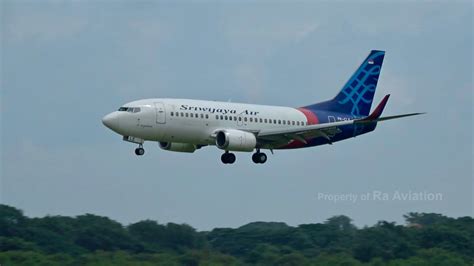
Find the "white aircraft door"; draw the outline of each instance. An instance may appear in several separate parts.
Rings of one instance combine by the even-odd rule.
[[[156,123],[162,124],[166,123],[166,116],[165,107],[163,103],[159,102],[155,102],[156,116]]]

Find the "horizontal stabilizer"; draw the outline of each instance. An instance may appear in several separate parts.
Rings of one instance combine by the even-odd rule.
[[[355,123],[369,123],[382,121],[400,118],[405,117],[419,115],[424,114],[426,113],[412,113],[399,115],[391,116],[381,117],[381,115],[385,107],[390,96],[390,94],[387,94],[382,100],[379,104],[370,115],[365,118],[357,120],[355,120]]]
[[[394,119],[406,117],[418,115],[426,114],[426,112],[422,112],[420,113],[412,113],[399,115],[391,116],[381,117],[376,119],[375,121],[382,121]]]

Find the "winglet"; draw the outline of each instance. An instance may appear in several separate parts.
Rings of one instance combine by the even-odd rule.
[[[369,120],[374,120],[378,119],[381,115],[383,111],[390,96],[390,94],[387,94],[378,105],[374,110],[366,119]]]

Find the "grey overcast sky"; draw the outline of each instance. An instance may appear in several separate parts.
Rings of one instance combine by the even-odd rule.
[[[402,215],[411,212],[435,212],[455,217],[473,215],[472,137],[473,45],[473,6],[471,1],[428,2],[424,1],[383,2],[379,1],[297,2],[274,1],[237,3],[233,1],[216,2],[126,1],[60,1],[42,2],[5,0],[1,5],[1,202],[21,209],[29,216],[94,214],[106,216],[126,224],[145,219],[189,224],[202,231],[218,227],[236,227],[252,221],[281,221],[291,225],[321,222],[334,215],[349,215],[358,226],[371,225],[380,220],[403,222]],[[203,148],[193,155],[161,151],[156,143],[145,143],[146,155],[138,159],[133,153],[134,147],[100,124],[102,116],[131,100],[154,97],[190,98],[281,105],[298,107],[333,97],[372,48],[387,51],[376,95],[376,103],[389,92],[392,96],[385,111],[386,115],[423,111],[428,115],[382,123],[374,133],[331,145],[293,151],[276,151],[265,165],[254,165],[248,153],[238,153],[235,165],[223,165],[219,159],[221,151],[214,147]],[[435,200],[396,199],[396,193],[439,193],[442,197]],[[336,203],[320,195],[336,197],[347,194],[359,195],[356,201],[342,200]],[[385,200],[372,197],[374,192],[388,193],[389,198]],[[359,198],[368,193],[372,196],[365,200]]]

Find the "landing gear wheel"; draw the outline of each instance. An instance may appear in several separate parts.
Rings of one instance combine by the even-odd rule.
[[[222,154],[221,159],[221,161],[225,164],[232,164],[236,161],[236,157],[235,154],[226,152],[227,153]]]
[[[267,161],[267,157],[265,153],[263,153],[257,152],[252,155],[252,161],[257,164],[262,164],[266,162]]]
[[[139,147],[135,149],[135,153],[137,156],[141,156],[144,155],[145,151],[142,147]]]
[[[233,164],[236,160],[236,158],[235,154],[231,153],[229,153],[228,156],[228,162],[229,164]]]
[[[258,153],[254,153],[252,156],[252,161],[257,164],[258,163],[259,163],[258,159],[257,158]]]
[[[260,164],[264,164],[267,160],[267,155],[264,153],[259,153],[257,157],[258,157],[259,161]]]

